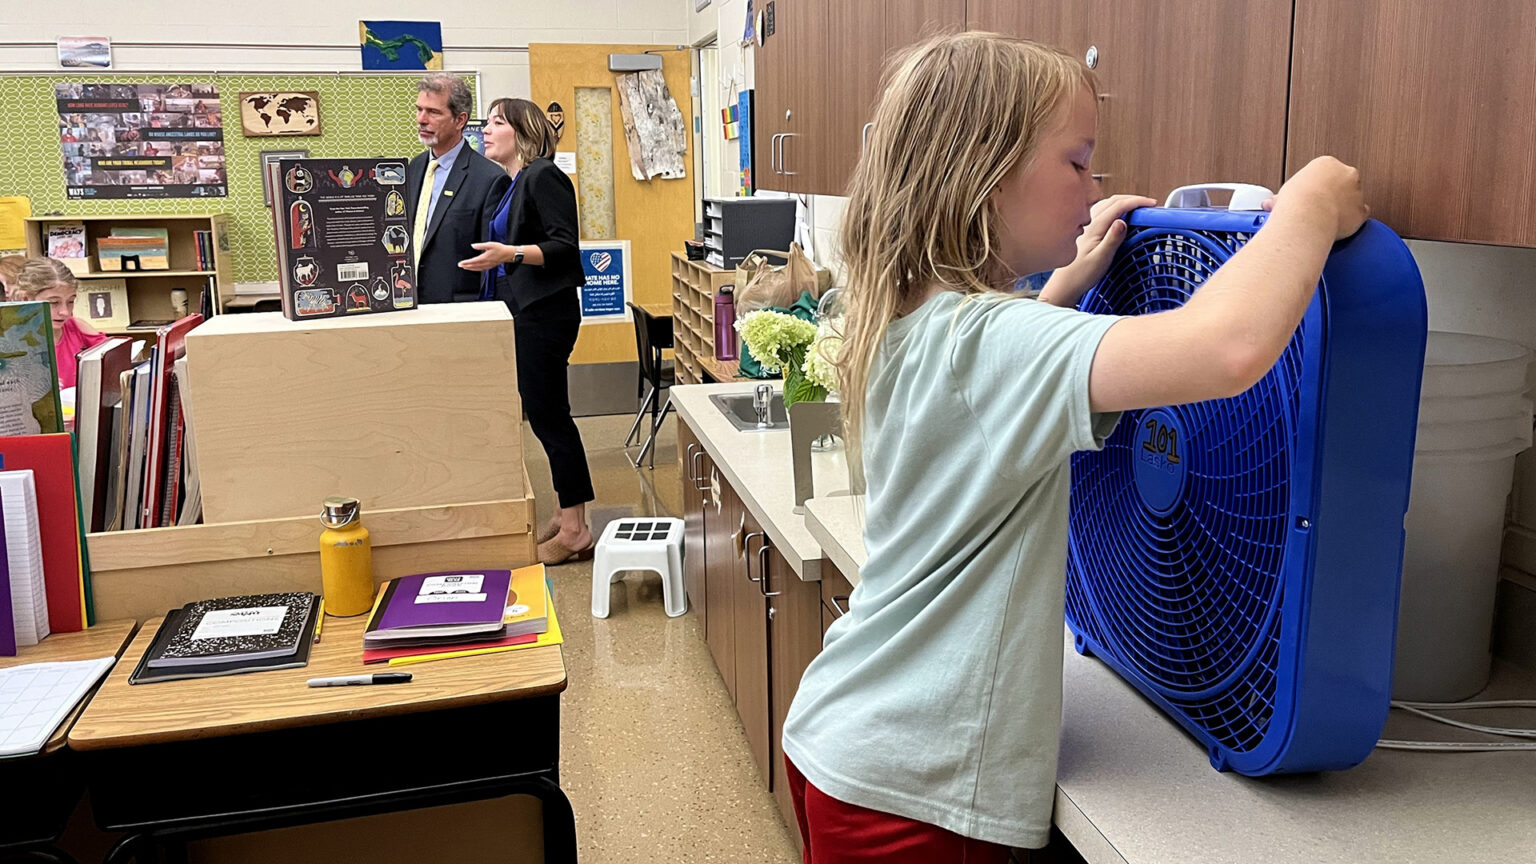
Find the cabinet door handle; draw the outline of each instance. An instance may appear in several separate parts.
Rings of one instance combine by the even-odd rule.
[[[782,173],[780,169],[779,152],[779,144],[784,134],[780,133],[772,136],[770,143],[770,169],[772,173]]]
[[[798,172],[788,170],[784,168],[786,161],[783,154],[786,152],[785,143],[789,137],[796,137],[799,133],[783,133],[784,140],[780,144],[780,173],[786,175],[796,175]]]
[[[760,573],[759,588],[764,597],[780,596],[781,591],[768,591],[770,571],[767,554],[771,546],[771,542],[764,532],[757,555],[758,556]]]
[[[690,474],[694,481],[694,486],[697,491],[709,491],[709,484],[707,478],[695,471],[693,467],[699,458],[706,454],[703,448],[699,447],[698,451],[692,455],[690,465]],[[697,445],[689,445],[692,447]]]
[[[750,548],[750,543],[753,537],[758,537],[760,538],[765,536],[763,532],[751,532],[745,535],[742,544],[743,556],[746,560],[746,575],[748,580],[755,583],[760,582],[761,576],[755,578],[751,576],[751,558],[753,557],[745,552]]]
[[[861,132],[861,154],[866,153],[868,146],[868,137],[873,125],[872,121],[865,124],[864,125]]]
[[[838,618],[842,617],[849,612],[848,602],[849,600],[849,595],[834,595],[831,599]]]
[[[687,447],[685,453],[685,460],[687,461],[688,469],[687,478],[697,489],[698,479],[696,472],[696,460],[695,451],[698,446],[696,443],[690,443]]]

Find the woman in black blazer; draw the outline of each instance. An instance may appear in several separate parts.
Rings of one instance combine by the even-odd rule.
[[[584,507],[595,495],[579,431],[571,415],[567,375],[568,360],[577,340],[581,320],[578,288],[585,283],[580,260],[576,198],[572,180],[551,161],[556,138],[552,124],[535,103],[522,99],[498,99],[489,107],[484,134],[486,156],[501,165],[514,180],[492,218],[486,241],[472,245],[481,253],[458,266],[486,273],[482,298],[505,301],[514,317],[519,392],[529,423],[548,455],[560,510],[539,533],[539,561],[550,565],[590,555],[594,544]]]

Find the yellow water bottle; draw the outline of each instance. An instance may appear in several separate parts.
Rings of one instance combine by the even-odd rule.
[[[374,591],[370,534],[360,521],[360,502],[354,498],[337,496],[325,499],[320,519],[325,528],[320,538],[320,558],[324,607],[327,614],[339,617],[347,617],[367,613],[373,607]]]

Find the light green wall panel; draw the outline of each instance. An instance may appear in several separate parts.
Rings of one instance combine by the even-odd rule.
[[[277,280],[274,241],[269,212],[263,203],[259,153],[263,150],[308,148],[313,157],[411,156],[423,149],[415,135],[416,76],[341,75],[114,75],[0,76],[0,105],[5,106],[5,122],[0,124],[0,153],[6,154],[0,172],[0,195],[30,196],[34,215],[57,211],[69,215],[228,212],[235,281]],[[66,197],[54,89],[56,83],[209,83],[217,85],[223,113],[229,197],[222,199],[147,199],[71,201]],[[303,137],[247,138],[240,134],[238,92],[265,91],[319,91],[323,135]]]

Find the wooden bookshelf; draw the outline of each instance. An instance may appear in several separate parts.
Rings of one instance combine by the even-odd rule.
[[[48,226],[62,223],[84,224],[90,272],[76,274],[78,280],[123,279],[128,287],[130,320],[171,320],[177,317],[171,302],[171,291],[181,288],[187,292],[189,312],[199,311],[204,291],[212,291],[209,306],[217,313],[222,311],[220,292],[233,286],[226,214],[142,214],[31,217],[26,220],[27,255],[32,258],[46,256]],[[110,235],[114,228],[158,228],[167,231],[169,270],[103,271],[96,253],[98,239]],[[197,245],[195,235],[197,231],[212,231],[214,268],[198,269]],[[109,335],[142,335],[153,330],[124,328]]]
[[[714,296],[721,288],[734,282],[736,271],[722,269],[702,261],[690,261],[682,253],[672,253],[673,332],[676,382],[682,384],[703,383],[703,359],[714,359]]]

